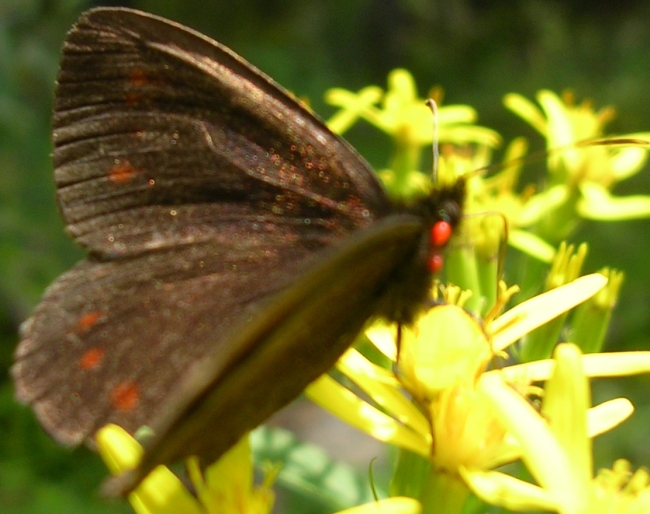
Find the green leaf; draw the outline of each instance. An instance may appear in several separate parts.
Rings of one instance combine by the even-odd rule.
[[[332,512],[375,500],[370,485],[369,475],[356,470],[350,465],[331,459],[321,447],[308,443],[302,443],[290,431],[275,427],[262,426],[251,433],[251,444],[253,451],[255,465],[259,467],[269,463],[275,464],[280,463],[281,468],[276,481],[289,490],[320,504],[327,510]],[[387,497],[385,491],[376,484],[374,486],[380,498]]]

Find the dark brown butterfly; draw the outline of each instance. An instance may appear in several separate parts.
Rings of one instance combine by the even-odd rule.
[[[215,459],[240,437],[296,397],[309,382],[328,370],[373,315],[408,324],[426,302],[443,245],[435,229],[459,224],[464,194],[463,181],[406,205],[391,202],[368,165],[354,150],[283,89],[230,50],[193,30],[152,15],[122,8],[99,8],[86,12],[66,37],[60,66],[53,121],[55,179],[60,207],[69,233],[88,251],[88,257],[50,286],[32,316],[24,325],[12,372],[19,399],[32,405],[41,423],[56,440],[72,446],[91,439],[98,428],[111,421],[132,432],[142,425],[152,426],[157,433],[130,488],[152,467],[193,454]]]

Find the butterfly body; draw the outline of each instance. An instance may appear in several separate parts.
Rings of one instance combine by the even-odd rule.
[[[66,38],[57,86],[53,124],[55,182],[66,229],[90,255],[49,287],[32,317],[24,325],[12,372],[19,400],[32,404],[41,422],[54,438],[69,445],[89,440],[102,425],[112,421],[132,432],[142,425],[152,425],[157,434],[135,481],[155,465],[193,454],[217,458],[241,436],[297,396],[309,382],[328,370],[373,315],[408,324],[425,303],[432,280],[427,258],[431,252],[431,227],[440,220],[458,225],[464,193],[462,182],[405,206],[391,202],[364,159],[276,83],[228,49],[190,29],[146,13],[122,8],[98,8],[85,13]]]

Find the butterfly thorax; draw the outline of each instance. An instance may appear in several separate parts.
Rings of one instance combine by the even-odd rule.
[[[390,321],[407,324],[412,323],[415,318],[426,306],[435,277],[442,269],[444,261],[442,254],[453,234],[458,227],[462,216],[466,185],[464,180],[459,179],[451,186],[433,190],[430,195],[408,202],[404,202],[399,205],[399,210],[404,213],[414,215],[422,221],[422,233],[418,245],[401,265],[394,271],[394,280],[390,280],[391,288],[384,296],[379,314]]]

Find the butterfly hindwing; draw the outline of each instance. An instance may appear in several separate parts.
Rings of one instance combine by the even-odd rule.
[[[232,327],[245,315],[253,316],[260,301],[290,283],[283,263],[290,259],[297,271],[312,251],[283,248],[284,238],[264,235],[261,249],[251,246],[236,249],[220,246],[221,239],[208,244],[196,244],[170,250],[117,261],[85,260],[65,274],[50,287],[31,319],[23,326],[21,343],[13,371],[19,398],[34,405],[40,419],[51,434],[63,443],[77,444],[107,422],[115,422],[132,431],[154,419],[162,404],[193,362],[222,348]]]
[[[352,342],[365,323],[393,293],[393,279],[406,267],[418,260],[419,246],[424,229],[420,219],[407,215],[392,215],[329,250],[303,273],[298,275],[292,285],[274,297],[259,314],[240,327],[223,350],[197,362],[188,378],[167,401],[163,413],[154,427],[156,436],[148,445],[138,469],[113,483],[110,493],[127,494],[152,469],[159,464],[176,461],[190,455],[199,455],[207,462],[217,458],[238,440],[245,432],[255,427],[299,394],[310,382],[329,369],[340,355]],[[427,277],[426,269],[421,269],[421,275]]]

